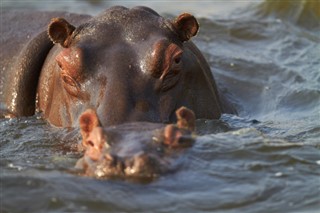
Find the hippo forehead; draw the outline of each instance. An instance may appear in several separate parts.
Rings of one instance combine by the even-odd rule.
[[[111,8],[84,24],[79,26],[78,28],[74,33],[74,40],[76,41],[80,40],[86,42],[89,40],[94,40],[94,42],[102,43],[105,45],[108,43],[122,42],[135,43],[143,41],[156,39],[166,38],[170,40],[179,41],[175,38],[171,23],[159,15],[154,11],[148,8],[142,7],[137,7],[130,9],[123,7],[117,6]]]

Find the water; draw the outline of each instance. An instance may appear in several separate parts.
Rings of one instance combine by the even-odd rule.
[[[227,132],[220,130],[216,122],[207,121],[206,125],[199,128],[206,133],[199,136],[194,146],[185,154],[181,168],[175,173],[162,176],[157,180],[148,184],[140,184],[114,180],[99,180],[78,176],[72,169],[79,156],[72,145],[77,143],[79,136],[76,130],[70,132],[50,126],[36,116],[18,119],[0,120],[0,150],[1,212],[317,212],[320,208],[320,104],[320,22],[319,1],[234,1],[226,2],[218,1],[208,2],[190,1],[186,3],[161,1],[133,1],[119,2],[124,5],[147,5],[171,16],[176,15],[183,11],[189,11],[199,17],[201,29],[199,35],[194,40],[208,60],[220,87],[227,96],[238,106],[239,116],[224,114],[220,120],[231,126]],[[63,9],[94,14],[115,2],[94,1],[90,3],[83,1],[46,2],[34,1],[1,1],[2,9],[13,7],[45,10]],[[214,134],[204,130],[209,128]]]

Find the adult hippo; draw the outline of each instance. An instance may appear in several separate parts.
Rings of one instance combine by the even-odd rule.
[[[68,127],[76,126],[82,112],[89,108],[94,109],[99,117],[103,126],[108,126],[133,121],[145,121],[166,123],[176,121],[175,112],[180,106],[186,106],[194,112],[197,118],[218,119],[222,112],[231,112],[229,105],[219,94],[208,64],[198,49],[190,40],[199,31],[199,25],[194,16],[186,13],[182,14],[173,20],[167,20],[148,7],[137,7],[130,9],[119,6],[108,9],[96,17],[92,17],[68,14],[64,15],[58,15],[66,18],[53,18],[49,24],[46,31],[42,32],[44,25],[56,13],[24,13],[2,12],[1,17],[1,26],[4,26],[1,41],[1,59],[1,84],[0,88],[1,108],[1,115],[6,117],[23,116],[33,115],[37,110],[41,112],[44,118],[54,125]]]

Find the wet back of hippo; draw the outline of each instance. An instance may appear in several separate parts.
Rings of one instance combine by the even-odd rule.
[[[48,35],[55,44],[52,48],[46,37],[43,54],[46,58],[36,59],[45,63],[35,63],[41,66],[40,74],[30,75],[30,66],[16,69],[10,72],[9,77],[5,77],[3,85],[8,89],[1,90],[6,94],[1,96],[1,107],[14,116],[29,115],[32,110],[22,110],[35,107],[35,96],[33,101],[30,94],[26,95],[26,89],[15,90],[16,85],[8,86],[7,79],[10,79],[11,74],[19,78],[18,87],[26,88],[20,85],[37,85],[38,90],[33,92],[38,94],[38,108],[49,122],[57,126],[76,126],[81,113],[88,108],[95,109],[104,127],[132,121],[169,122],[176,120],[174,112],[181,106],[186,106],[195,112],[197,118],[219,118],[222,112],[218,92],[210,68],[200,52],[189,39],[197,34],[199,26],[197,21],[191,14],[182,14],[174,20],[165,19],[149,8],[137,7],[130,9],[118,6],[109,9],[99,15],[76,26],[68,17],[53,19],[48,27]],[[19,55],[15,61],[34,60],[32,56]],[[25,75],[26,72],[29,78],[20,77]],[[16,98],[16,96],[29,98],[20,98]],[[41,39],[45,34],[40,34]]]

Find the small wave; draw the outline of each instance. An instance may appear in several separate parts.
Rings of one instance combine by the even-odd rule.
[[[293,91],[289,91],[289,93],[283,97],[281,99],[279,103],[279,107],[283,106],[288,109],[296,111],[303,111],[313,109],[318,109],[319,111],[319,103],[320,91],[310,90],[301,90],[303,91],[295,90],[291,90]]]
[[[320,76],[318,71],[319,65],[319,36],[315,33],[277,18],[269,14],[271,18],[261,15],[262,13],[252,14],[257,12],[256,7],[253,13],[246,8],[242,15],[234,16],[230,19],[201,19],[203,33],[197,37],[196,43],[205,52],[214,75],[221,92],[229,98],[237,107],[239,115],[257,119],[283,119],[312,116],[319,111],[319,82]],[[280,4],[292,5],[287,1],[278,3],[273,1],[265,1],[259,5],[260,11],[264,4],[275,5],[273,9],[276,14]],[[303,5],[308,3],[299,3]]]

